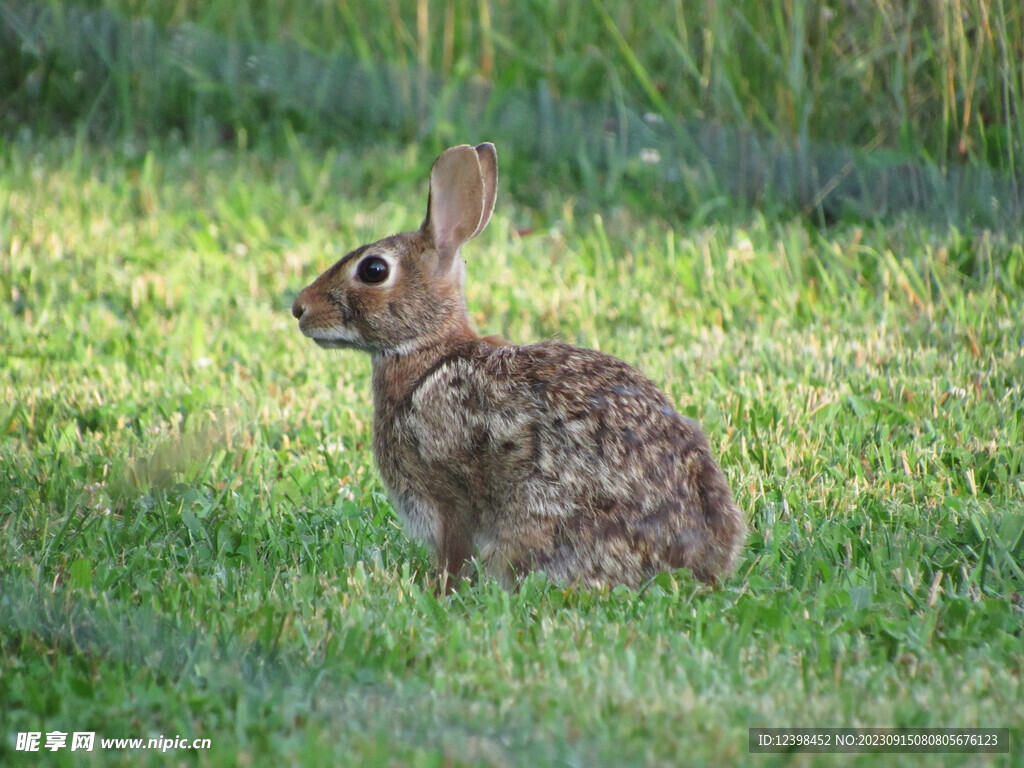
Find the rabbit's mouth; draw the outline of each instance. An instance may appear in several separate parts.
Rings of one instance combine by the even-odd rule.
[[[322,348],[327,349],[349,349],[357,346],[356,342],[338,339],[318,338],[314,338],[315,343]]]
[[[359,332],[346,326],[318,327],[305,327],[305,323],[300,321],[300,331],[315,342],[319,347],[327,349],[342,349],[359,348],[364,346],[364,340]]]

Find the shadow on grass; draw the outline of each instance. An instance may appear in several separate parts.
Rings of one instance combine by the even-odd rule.
[[[0,721],[6,735],[21,731],[74,730],[95,731],[98,738],[149,737],[158,732],[188,738],[212,737],[229,754],[294,756],[312,750],[335,755],[379,753],[391,757],[427,752],[458,757],[460,764],[511,765],[513,754],[527,752],[546,762],[567,758],[565,743],[532,743],[528,710],[499,713],[488,702],[469,702],[439,694],[423,682],[389,680],[352,650],[330,664],[278,645],[269,637],[247,640],[218,633],[180,616],[160,615],[147,608],[76,595],[60,586],[52,591],[19,579],[6,579],[0,599],[0,647],[29,661],[7,672],[0,686],[5,704]],[[224,744],[226,734],[234,737],[234,745]],[[110,715],[122,713],[116,723]]]

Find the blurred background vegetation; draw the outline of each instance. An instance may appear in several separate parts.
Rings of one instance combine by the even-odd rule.
[[[490,139],[499,143],[514,193],[528,198],[558,180],[594,205],[633,203],[655,212],[692,217],[728,215],[736,206],[807,215],[819,223],[915,211],[956,225],[1020,226],[1024,183],[1024,5],[1016,0],[830,0],[658,0],[549,2],[538,0],[95,0],[91,2],[0,2],[0,130],[6,136],[70,131],[100,141],[164,140],[287,147],[297,137],[322,144],[415,143],[433,151],[449,143]]]

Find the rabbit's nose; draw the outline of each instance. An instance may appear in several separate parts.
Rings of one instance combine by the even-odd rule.
[[[294,301],[292,308],[292,312],[293,316],[297,319],[301,319],[306,310],[306,306],[301,300],[301,296]]]

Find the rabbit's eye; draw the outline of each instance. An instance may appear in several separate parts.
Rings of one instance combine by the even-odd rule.
[[[387,262],[383,259],[377,256],[369,256],[361,261],[358,266],[356,273],[359,280],[365,283],[372,284],[380,283],[387,279],[390,270]]]

